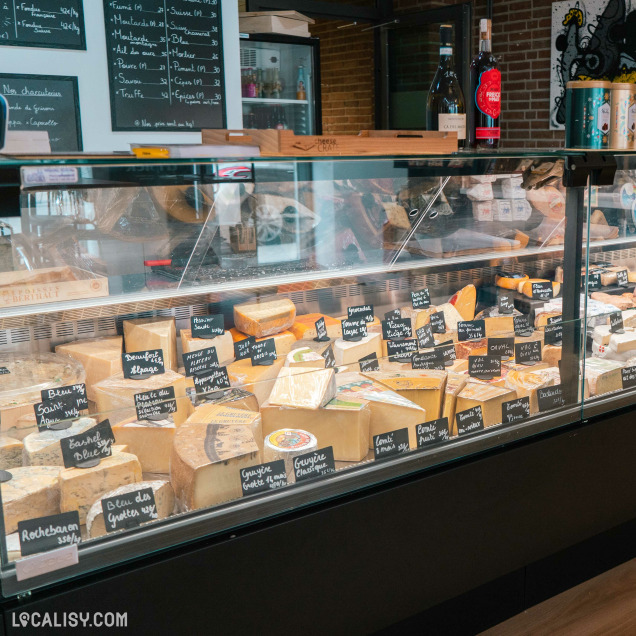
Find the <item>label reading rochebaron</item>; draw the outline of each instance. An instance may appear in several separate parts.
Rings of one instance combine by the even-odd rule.
[[[439,122],[438,126],[440,132],[457,132],[457,136],[458,140],[464,140],[466,137],[466,114],[439,114],[438,118]]]

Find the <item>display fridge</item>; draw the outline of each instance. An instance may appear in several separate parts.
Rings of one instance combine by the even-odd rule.
[[[297,134],[322,134],[320,100],[319,46],[318,38],[295,37],[278,34],[242,34],[240,54],[242,94],[243,127],[263,129],[271,128],[290,129]]]

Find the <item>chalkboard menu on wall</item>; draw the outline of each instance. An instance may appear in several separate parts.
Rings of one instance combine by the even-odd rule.
[[[28,47],[38,47],[86,50],[83,9],[82,0],[30,0],[26,2],[19,0],[0,0],[0,46],[8,45]]]
[[[195,131],[205,128],[220,128],[225,127],[224,90],[221,21],[221,6],[219,0],[138,0],[131,2],[104,0],[105,22],[110,84],[112,129],[116,131]]]
[[[23,131],[28,130],[48,131],[52,151],[62,152],[82,150],[82,141],[77,77],[33,75],[0,74],[0,93],[7,99],[9,106],[9,130]]]

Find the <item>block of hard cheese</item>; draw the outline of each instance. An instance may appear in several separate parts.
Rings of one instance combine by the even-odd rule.
[[[160,473],[167,474],[169,470],[169,462],[176,426],[172,417],[161,420],[140,420],[133,418],[120,422],[112,427],[117,444],[127,445],[129,452],[137,456],[143,473]]]
[[[175,371],[178,369],[175,318],[156,317],[154,318],[143,318],[123,321],[123,325],[125,346],[126,352],[133,352],[159,349],[163,350],[163,355],[165,368]]]
[[[173,489],[169,481],[157,480],[151,481],[143,481],[119,487],[101,496],[98,500],[93,503],[88,512],[86,520],[86,525],[88,536],[92,538],[98,537],[107,534],[106,526],[104,520],[104,512],[102,503],[102,499],[131,494],[132,496],[141,489],[151,488],[155,499],[157,519],[163,519],[171,515],[174,511],[175,499]],[[106,511],[106,515],[111,514],[116,514],[116,511]]]
[[[532,298],[532,283],[547,282],[545,283],[551,282],[546,279],[531,279],[519,284],[518,291],[523,294],[529,298]],[[557,282],[552,282],[553,297],[557,297],[560,291],[561,284]]]
[[[123,452],[117,452],[109,457],[102,459],[98,465],[90,468],[63,468],[59,474],[60,502],[60,512],[78,510],[81,524],[85,523],[87,514],[92,504],[107,492],[120,486],[141,481],[142,477],[141,465],[135,455]]]
[[[550,366],[557,366],[562,356],[562,347],[554,345],[544,345],[542,351],[542,360]]]
[[[450,435],[457,436],[457,427],[455,419],[456,407],[456,402],[457,396],[467,383],[469,378],[465,373],[449,372],[448,371],[444,394],[444,402],[443,406],[442,417],[448,417],[449,429]]]
[[[560,382],[560,375],[558,367],[536,368],[532,367],[526,370],[511,370],[507,375],[505,381],[505,387],[516,392],[517,397],[530,397],[530,413],[535,415],[538,411],[537,389],[555,385]]]
[[[214,347],[216,350],[218,360],[220,366],[225,366],[235,360],[234,349],[234,343],[232,335],[229,331],[212,339],[200,338],[193,338],[191,334],[191,329],[181,329],[180,334],[183,354],[203,349]]]
[[[455,343],[455,350],[457,359],[466,359],[470,356],[475,355],[487,355],[487,339],[481,339],[479,340],[470,340],[458,342]]]
[[[371,416],[369,434],[369,448],[373,448],[373,436],[403,428],[407,428],[409,433],[409,444],[411,449],[417,448],[416,431],[417,424],[427,421],[427,415],[424,409],[378,383],[357,373],[349,372],[337,373],[336,380],[338,387],[337,399],[345,401],[350,399],[368,401],[371,411]]]
[[[249,427],[245,426],[191,423],[182,426],[176,431],[170,465],[170,476],[176,497],[182,510],[193,510],[210,506],[242,496],[240,470],[260,463],[262,459],[260,450]]]
[[[56,346],[56,353],[71,356],[81,363],[86,373],[86,381],[88,400],[94,400],[93,384],[122,371],[122,351],[123,339],[120,335],[100,338],[81,340]]]
[[[456,404],[456,413],[464,411],[478,405],[481,406],[484,426],[487,427],[502,423],[502,403],[508,401],[515,399],[517,397],[515,391],[492,385],[480,383],[469,383],[458,393]]]
[[[622,389],[622,375],[621,370],[624,366],[616,361],[594,357],[590,357],[585,359],[585,377],[589,384],[589,391],[592,396],[617,391]]]
[[[473,320],[475,315],[476,297],[476,289],[474,285],[470,284],[456,292],[450,299],[449,303],[454,306],[462,317],[462,320],[467,321]]]
[[[32,467],[16,467],[11,470],[12,479],[2,484],[2,500],[4,527],[6,533],[16,532],[18,522],[43,516],[53,515],[60,512],[60,493],[58,483],[58,478],[62,468],[58,466],[34,466]]]
[[[325,322],[328,337],[335,339],[342,336],[341,322],[327,315],[318,313],[312,313],[310,314],[298,315],[289,330],[293,334],[297,340],[306,339],[312,339],[317,337],[315,324],[319,319],[323,318]]]
[[[333,399],[336,394],[335,372],[333,368],[327,369],[310,369],[294,367],[282,367],[268,399],[269,403],[275,406],[284,406],[295,408],[317,409]]]
[[[369,431],[371,416],[371,410],[368,401],[348,396],[337,396],[324,407],[317,409],[303,409],[274,406],[266,402],[261,409],[263,421],[263,435],[266,436],[281,428],[291,428],[302,425],[303,430],[310,432],[317,438],[318,448],[332,446],[335,461],[361,461],[367,456],[369,445]]]
[[[325,368],[326,360],[323,356],[308,347],[306,348],[294,349],[287,354],[285,362],[285,367],[323,368]]]
[[[274,299],[260,299],[234,306],[234,319],[235,327],[242,333],[260,338],[274,335],[288,329],[293,325],[296,317],[296,309],[294,304],[291,300],[284,298],[276,298]]]
[[[413,370],[400,372],[362,372],[361,375],[369,378],[395,392],[399,395],[416,404],[425,410],[428,420],[438,419],[441,415],[447,372],[438,370]]]
[[[233,387],[238,387],[255,395],[260,406],[268,399],[274,384],[275,380],[283,366],[284,362],[284,358],[280,357],[271,365],[262,365],[252,366],[250,359],[238,360],[228,365],[227,369],[230,382]]]
[[[256,338],[256,342],[268,339],[269,338],[273,338],[274,340],[277,356],[283,356],[288,354],[292,349],[296,342],[296,337],[288,330],[286,330],[276,334],[262,338]],[[233,341],[236,342],[246,339],[248,336],[240,332],[233,327],[230,331]]]
[[[622,312],[623,323],[625,327],[636,327],[636,309],[628,309]],[[609,315],[606,320],[608,325],[610,320]]]
[[[54,466],[63,466],[64,464],[60,440],[84,432],[97,424],[96,420],[87,417],[83,417],[72,422],[70,427],[62,430],[55,430],[49,429],[31,433],[23,439],[23,462],[25,466],[45,465]]]
[[[341,338],[337,339],[334,344],[334,355],[337,366],[357,363],[362,358],[374,353],[380,358],[382,357],[382,338],[380,333],[367,333],[369,334],[357,342],[347,341]]]
[[[223,405],[238,409],[242,409],[250,411],[258,412],[259,408],[258,400],[254,394],[244,390],[236,388],[230,388],[223,391],[222,395],[218,396],[211,394],[204,398],[198,400],[198,404],[211,404],[219,406]]]
[[[233,408],[231,404],[221,404],[207,403],[196,407],[194,411],[187,420],[185,424],[214,424],[240,426],[244,426],[250,429],[260,450],[263,448],[263,441],[262,420],[260,412],[237,408]]]
[[[410,318],[413,333],[430,322],[430,316],[440,310],[434,306],[422,309],[415,309],[410,306],[405,306],[400,309],[400,314],[402,318]]]
[[[0,435],[0,470],[8,470],[14,468],[23,466],[22,458],[23,444],[21,440],[4,435]]]
[[[172,416],[177,426],[186,420],[192,409],[192,403],[186,396],[186,384],[184,376],[168,369],[165,373],[151,376],[147,379],[139,380],[126,379],[121,372],[94,385],[96,406],[100,415],[109,419],[111,424],[115,424],[136,415],[134,399],[134,395],[140,393],[173,386],[178,410]]]
[[[457,331],[458,322],[466,320],[453,304],[449,303],[445,303],[438,306],[437,311],[443,312],[447,331]]]

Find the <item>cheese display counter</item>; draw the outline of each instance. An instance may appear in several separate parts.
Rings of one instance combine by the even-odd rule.
[[[607,393],[632,401],[636,375],[635,303],[636,256],[630,261],[634,206],[632,157],[620,158],[615,186],[608,188],[606,171],[580,152],[504,153],[426,157],[256,158],[230,164],[209,160],[134,160],[129,157],[7,160],[0,162],[4,191],[0,250],[0,494],[2,501],[2,593],[8,597],[126,561],[381,485],[581,421],[585,408],[608,404]],[[33,568],[33,558],[53,550],[74,551],[62,567]]]

